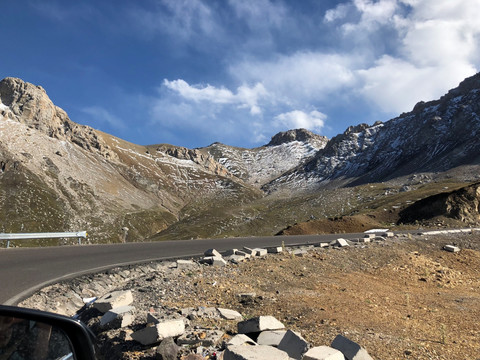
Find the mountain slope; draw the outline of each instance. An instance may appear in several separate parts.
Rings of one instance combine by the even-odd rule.
[[[180,159],[163,151],[132,144],[85,126],[76,124],[70,120],[64,111],[53,105],[43,89],[18,79],[8,78],[0,82],[0,184],[0,214],[2,222],[0,231],[13,232],[60,231],[88,229],[93,241],[140,240],[164,229],[177,220],[180,211],[184,205],[200,195],[214,197],[218,193],[223,197],[234,192],[247,198],[259,195],[219,166],[211,168],[204,163],[190,159]]]
[[[364,124],[348,128],[344,133],[332,138],[322,150],[310,161],[272,181],[264,189],[271,192],[283,188],[301,187],[308,188],[324,185],[333,181],[338,184],[351,185],[388,180],[407,175],[424,172],[444,172],[462,165],[479,165],[480,143],[478,139],[480,132],[480,73],[463,81],[458,88],[452,90],[440,99],[435,101],[418,103],[413,110],[385,123],[378,122],[371,126]]]
[[[312,157],[327,144],[328,140],[326,137],[317,135],[304,129],[298,129],[276,134],[268,144],[264,146],[252,149],[236,148],[219,143],[215,143],[204,149],[218,162],[228,169],[232,174],[248,183],[259,187],[283,174],[285,172],[294,168]]]

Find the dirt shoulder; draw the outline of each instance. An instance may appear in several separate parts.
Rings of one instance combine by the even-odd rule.
[[[328,345],[340,333],[362,345],[374,359],[475,359],[480,352],[478,321],[480,317],[480,233],[429,237],[398,237],[375,243],[341,249],[329,248],[325,249],[313,248],[301,257],[286,253],[268,256],[221,268],[200,266],[192,270],[184,270],[171,273],[152,271],[121,282],[115,281],[116,289],[133,289],[137,312],[154,308],[180,309],[188,307],[209,306],[236,309],[246,318],[262,315],[272,315],[284,323],[287,328],[299,331],[313,346]],[[114,271],[69,283],[53,285],[28,299],[20,305],[59,311],[53,296],[74,291],[81,296],[93,295],[90,283],[114,276]],[[239,302],[239,293],[256,293],[255,301],[247,303]],[[463,249],[458,253],[450,253],[441,249],[446,244],[455,244]],[[235,324],[222,324],[227,331],[235,331]],[[131,352],[125,351],[124,358],[134,358]]]

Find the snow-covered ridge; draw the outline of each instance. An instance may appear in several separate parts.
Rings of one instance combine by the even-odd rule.
[[[263,188],[270,192],[277,189],[306,188],[323,184],[332,180],[340,180],[344,183],[356,184],[381,181],[418,172],[443,172],[465,164],[478,164],[480,125],[480,73],[463,81],[458,88],[451,90],[439,100],[418,103],[410,113],[405,113],[396,118],[384,123],[377,123],[372,126],[364,124],[349,128],[342,134],[336,136],[306,164],[282,175]]]

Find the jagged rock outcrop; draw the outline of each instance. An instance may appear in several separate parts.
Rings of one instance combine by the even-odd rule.
[[[480,183],[476,183],[463,188],[449,192],[442,193],[422,199],[409,206],[400,212],[400,216],[399,223],[413,223],[416,221],[428,220],[440,216],[456,219],[466,223],[477,224],[480,220]]]
[[[191,161],[197,164],[203,166],[207,170],[218,175],[228,177],[232,177],[228,170],[219,163],[211,156],[208,153],[198,149],[190,149],[183,147],[174,146],[168,145],[161,145],[156,148],[157,152],[162,152],[167,155],[172,156],[178,159]]]
[[[9,111],[4,110],[7,117],[24,124],[31,128],[38,130],[46,134],[47,136],[61,140],[67,140],[87,150],[94,150],[106,158],[115,158],[115,154],[97,133],[90,127],[77,124],[71,121],[65,111],[54,105],[43,88],[23,81],[21,79],[8,77],[0,82],[0,101]]]
[[[278,133],[272,137],[270,142],[265,146],[276,146],[291,142],[296,141],[307,143],[311,143],[315,144],[319,148],[323,148],[329,139],[324,136],[318,135],[312,132],[302,128],[300,129],[296,129],[290,130],[283,132]]]

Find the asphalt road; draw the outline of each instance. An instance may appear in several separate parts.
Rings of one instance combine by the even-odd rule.
[[[89,273],[97,272],[119,266],[175,258],[201,256],[206,249],[214,248],[221,252],[232,248],[253,247],[281,246],[283,240],[286,245],[315,243],[333,240],[341,236],[337,235],[321,235],[237,238],[172,241],[100,245],[83,245],[37,248],[18,248],[0,249],[0,303],[6,305],[14,305],[30,295],[37,290],[50,284]],[[341,234],[344,239],[363,237],[363,234]]]

